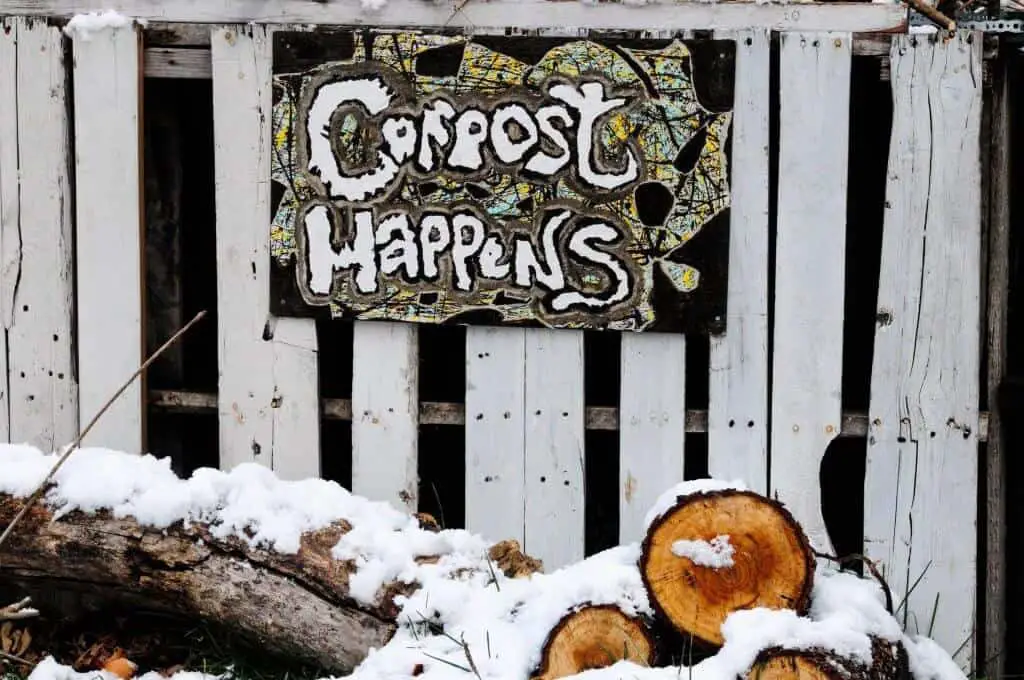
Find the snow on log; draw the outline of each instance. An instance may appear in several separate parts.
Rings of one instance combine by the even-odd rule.
[[[588,670],[608,667],[625,660],[644,666],[651,666],[654,661],[654,645],[650,637],[647,625],[641,618],[628,616],[615,607],[605,606],[586,606],[563,617],[549,635],[542,654],[541,671],[533,680],[556,680]]]
[[[203,469],[187,481],[177,478],[164,460],[85,448],[70,458],[43,502],[31,507],[0,550],[0,578],[28,589],[61,589],[83,593],[93,601],[168,611],[224,625],[270,650],[335,671],[350,672],[372,648],[383,647],[396,631],[397,598],[415,590],[427,577],[495,579],[500,575],[524,576],[540,569],[540,563],[522,554],[514,540],[492,546],[465,532],[441,531],[426,517],[409,516],[352,495],[335,484],[318,479],[286,483],[259,465],[240,466],[230,473]],[[4,447],[0,457],[0,530],[6,528],[23,508],[24,501],[55,459],[25,447]]]
[[[838,655],[832,652],[816,649],[795,650],[780,648],[769,649],[762,652],[746,676],[748,680],[904,680],[911,677],[906,649],[901,642],[872,637],[871,641],[872,647],[872,663],[868,665]]]
[[[650,523],[643,545],[640,567],[646,589],[656,610],[680,632],[707,644],[718,646],[723,642],[721,627],[727,616],[737,610],[758,607],[806,612],[812,587],[815,562],[809,543],[801,528],[781,504],[758,494],[740,489],[716,488],[675,497],[674,503],[662,511]]]
[[[133,520],[113,518],[108,511],[91,514],[75,511],[56,521],[50,509],[38,506],[29,511],[5,545],[0,570],[6,580],[19,581],[31,588],[33,579],[43,579],[46,587],[89,592],[115,603],[166,610],[223,624],[281,653],[338,670],[350,670],[363,659],[370,648],[385,645],[395,628],[386,603],[374,609],[361,610],[347,595],[351,565],[332,559],[329,551],[346,527],[342,524],[305,535],[297,555],[287,556],[250,548],[240,541],[213,539],[205,526],[171,527],[165,532],[141,526]],[[0,527],[6,526],[21,509],[22,501],[4,495],[0,499]]]

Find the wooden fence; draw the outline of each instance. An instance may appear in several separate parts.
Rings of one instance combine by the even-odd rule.
[[[819,551],[834,549],[822,516],[820,469],[825,450],[840,435],[867,437],[863,551],[881,564],[912,631],[930,633],[964,664],[1001,648],[1000,461],[995,415],[982,412],[983,336],[1000,356],[1006,216],[982,180],[982,151],[993,134],[992,163],[1006,163],[997,135],[1005,133],[1005,96],[991,99],[983,132],[983,35],[964,31],[946,40],[927,34],[880,34],[903,26],[904,10],[888,4],[672,4],[470,3],[460,15],[433,3],[396,0],[369,16],[354,3],[136,0],[113,3],[127,14],[160,23],[65,35],[57,21],[85,8],[70,0],[5,1],[0,28],[0,291],[6,382],[0,420],[3,438],[51,449],[67,442],[141,360],[146,336],[145,277],[141,140],[143,77],[212,79],[216,217],[218,394],[149,393],[143,382],[126,393],[86,443],[131,451],[146,450],[146,397],[165,408],[217,409],[221,466],[259,460],[289,479],[321,474],[321,419],[352,420],[352,489],[360,494],[417,509],[418,432],[425,422],[465,425],[465,526],[491,536],[516,538],[551,568],[584,557],[584,505],[618,504],[620,541],[638,540],[645,512],[663,489],[683,478],[686,432],[707,432],[707,472],[779,497],[803,524]],[[584,334],[576,331],[470,327],[465,334],[465,401],[451,404],[419,403],[417,326],[361,321],[353,325],[351,399],[323,399],[319,391],[318,338],[314,321],[268,316],[271,34],[277,24],[328,24],[500,26],[672,31],[709,27],[736,40],[727,333],[711,337],[706,411],[688,404],[684,335],[623,334],[617,408],[584,404]],[[880,54],[888,65],[893,107],[879,279],[859,281],[846,268],[851,64],[854,54]],[[844,301],[850,281],[878,289],[868,412],[842,412],[843,365],[844,345]],[[617,430],[620,452],[618,498],[585,495],[584,442],[587,429]],[[985,493],[991,498],[988,555],[977,555],[978,506]],[[978,583],[987,590],[986,649],[975,650]],[[991,211],[994,249],[986,260],[982,227]],[[999,359],[990,359],[988,382],[998,379]],[[165,38],[143,48],[143,32]],[[997,274],[984,289],[985,267]]]

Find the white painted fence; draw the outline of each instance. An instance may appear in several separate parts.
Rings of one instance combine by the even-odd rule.
[[[737,45],[727,332],[710,344],[709,472],[779,496],[804,525],[819,550],[832,551],[820,508],[819,469],[826,447],[841,431],[858,427],[869,436],[864,535],[867,555],[880,561],[899,601],[916,581],[905,610],[908,629],[930,633],[967,665],[974,654],[978,457],[984,422],[979,413],[981,223],[980,120],[982,93],[981,36],[965,32],[946,42],[896,34],[889,56],[894,107],[880,283],[877,326],[867,422],[841,413],[848,138],[853,32],[892,28],[903,19],[898,7],[881,4],[788,6],[749,4],[621,7],[556,3],[555,25],[727,29]],[[0,408],[2,436],[50,449],[65,443],[139,361],[144,334],[139,156],[141,74],[212,77],[216,166],[220,460],[224,467],[255,459],[292,478],[320,474],[317,335],[312,321],[268,317],[268,269],[271,25],[238,23],[253,3],[130,2],[115,5],[150,20],[208,21],[209,56],[142,49],[139,26],[103,30],[63,51],[61,29],[34,18],[8,17],[0,25],[0,299],[7,380]],[[622,542],[640,538],[644,513],[661,491],[683,477],[684,433],[702,419],[687,411],[685,337],[629,334],[622,339],[621,393],[617,416],[621,452],[619,498],[587,498],[584,489],[583,336],[575,331],[470,328],[465,344],[466,525],[475,532],[518,539],[550,568],[584,557],[584,504],[618,503]],[[354,491],[412,509],[417,508],[418,329],[410,324],[356,323],[351,403]],[[441,23],[432,4],[392,2],[376,20],[347,5],[288,1],[260,3],[258,22]],[[769,30],[780,30],[779,184],[775,272],[769,272]],[[90,442],[133,451],[144,447],[143,385],[126,394]],[[543,16],[547,6],[526,12],[499,1],[470,4],[478,27]],[[65,17],[78,9],[72,0],[5,2],[2,11]],[[72,253],[72,202],[77,251]]]

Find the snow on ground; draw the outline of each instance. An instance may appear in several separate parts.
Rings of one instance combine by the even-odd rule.
[[[333,552],[337,558],[354,559],[358,569],[352,581],[353,597],[371,605],[381,585],[395,579],[422,584],[412,595],[395,599],[400,610],[398,631],[386,646],[372,651],[351,677],[358,680],[473,680],[467,650],[482,680],[526,680],[536,668],[547,634],[565,612],[584,604],[613,604],[629,615],[652,614],[637,566],[640,550],[638,543],[614,548],[554,572],[512,580],[492,570],[485,555],[490,542],[460,529],[433,533],[420,529],[417,520],[386,505],[353,495],[335,483],[322,480],[284,481],[262,466],[245,463],[228,472],[202,468],[186,481],[174,475],[168,461],[93,448],[76,451],[58,472],[44,502],[58,514],[104,509],[158,529],[180,522],[207,522],[218,537],[232,536],[282,553],[295,553],[301,534],[343,519],[356,528],[341,537]],[[747,670],[759,652],[768,647],[819,648],[861,661],[870,659],[870,635],[905,642],[918,680],[964,680],[964,675],[946,653],[928,639],[908,639],[884,608],[881,590],[875,582],[822,567],[817,571],[809,617],[800,617],[790,611],[749,610],[733,613],[723,625],[724,645],[718,654],[689,668],[643,668],[627,662],[581,674],[579,680],[677,680],[684,672],[689,680],[733,680]],[[0,493],[27,497],[43,479],[57,458],[26,446],[0,445]],[[701,479],[668,489],[649,514],[648,525],[667,510],[678,495],[743,485]],[[29,680],[96,680],[98,673],[78,674],[50,659],[37,667]],[[178,673],[173,680],[214,680],[197,673]],[[416,564],[416,556],[441,555],[435,564]],[[443,626],[446,635],[430,633],[426,621]],[[159,676],[147,673],[139,680],[158,680]]]

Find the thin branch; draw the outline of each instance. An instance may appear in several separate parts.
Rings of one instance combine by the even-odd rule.
[[[37,665],[22,658],[2,651],[0,651],[0,658],[8,661],[24,665],[31,668]]]
[[[154,361],[196,323],[206,315],[206,311],[202,310],[195,317],[179,330],[147,359],[135,372],[101,408],[86,427],[68,447],[7,527],[0,536],[0,547],[13,532],[14,528],[34,504],[40,498],[58,470],[77,448],[102,416],[109,408]]]
[[[31,602],[31,598],[27,597],[19,601],[11,604],[0,609],[0,622],[9,621],[22,620],[39,616],[40,612],[37,610],[28,606]]]
[[[886,579],[882,576],[874,562],[861,554],[850,554],[843,558],[815,551],[815,556],[833,561],[841,565],[848,560],[857,560],[863,563],[869,570],[873,576],[879,583],[883,590],[886,602],[886,609],[890,615],[894,615],[893,600],[891,590]]]

